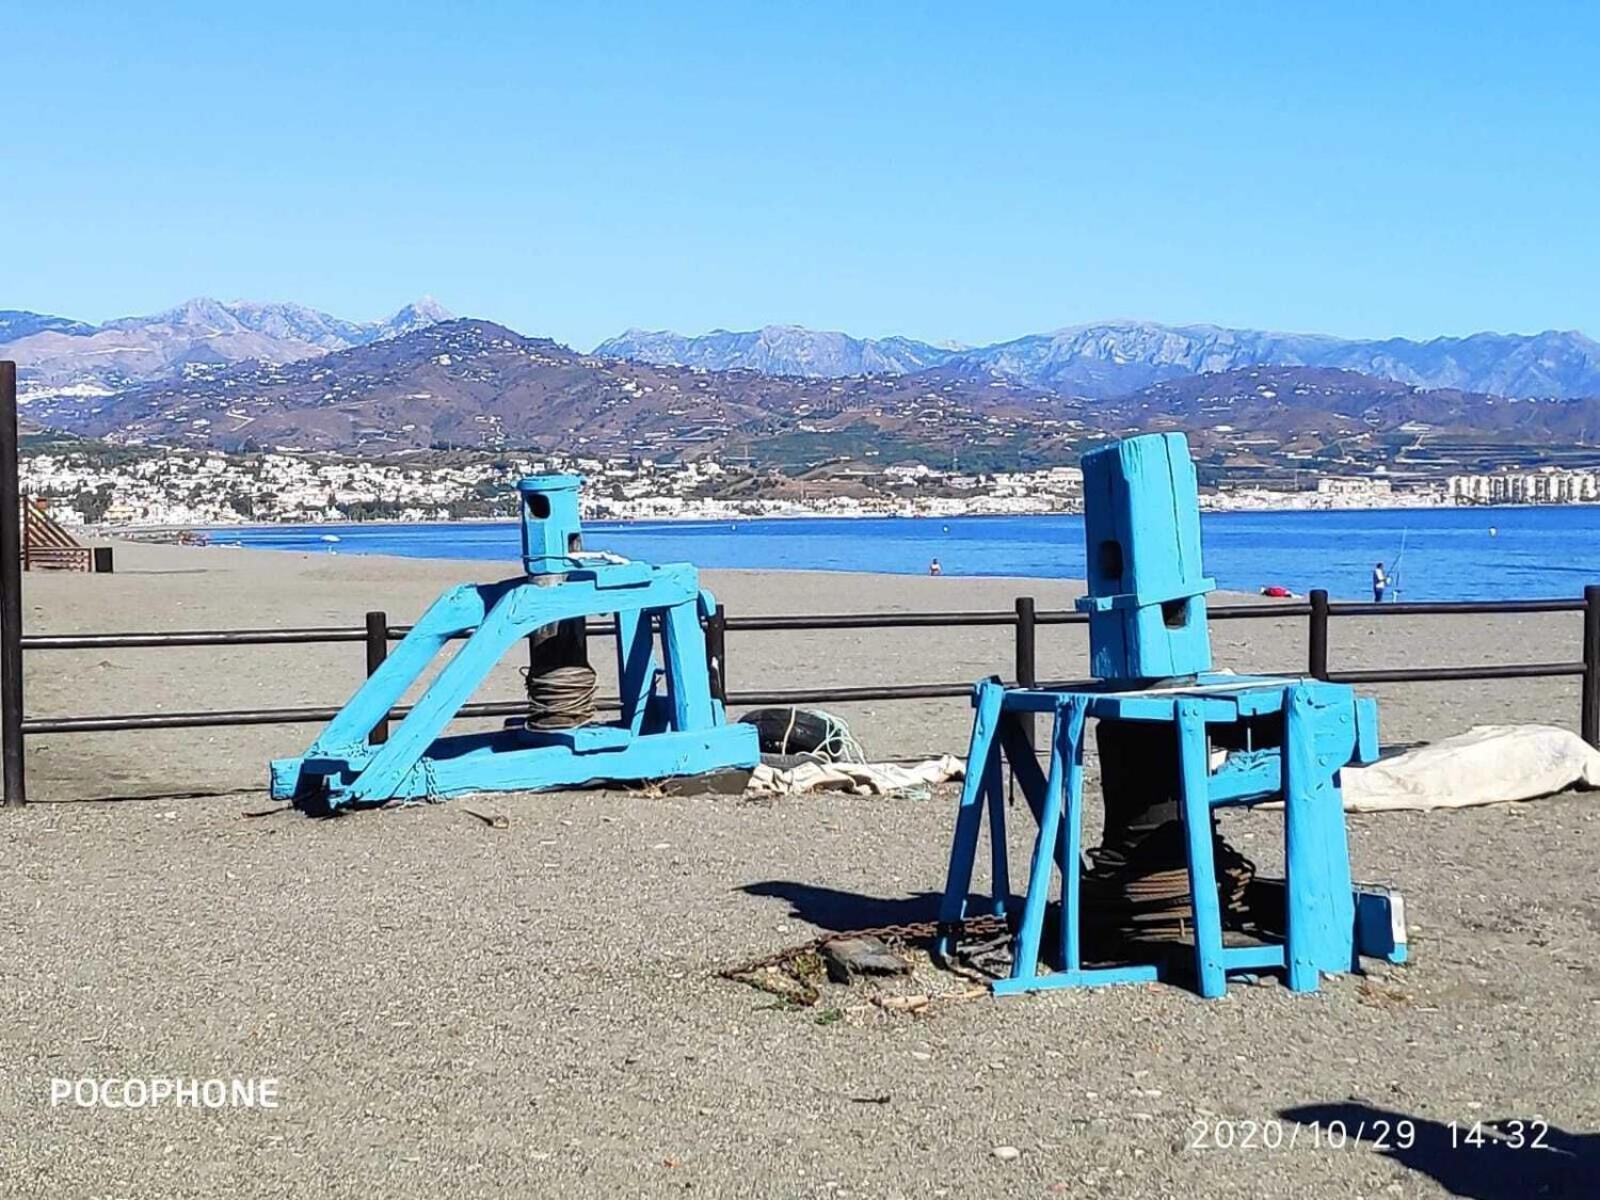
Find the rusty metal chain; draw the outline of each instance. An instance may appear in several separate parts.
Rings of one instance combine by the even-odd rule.
[[[912,942],[932,940],[940,935],[941,931],[948,931],[952,937],[1009,935],[1011,930],[1006,918],[997,916],[977,916],[953,922],[926,921],[895,924],[827,933],[803,943],[717,971],[719,977],[731,979],[782,965],[808,953],[815,953],[829,943],[848,939],[872,937],[885,941]]]

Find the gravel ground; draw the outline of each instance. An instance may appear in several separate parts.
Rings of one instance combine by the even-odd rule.
[[[296,749],[309,729],[36,739],[29,761],[39,805],[4,815],[0,852],[9,918],[0,928],[9,1019],[0,1029],[0,1191],[47,1196],[432,1196],[541,1195],[1318,1197],[1600,1195],[1600,1086],[1592,1040],[1600,1018],[1600,804],[1582,795],[1456,813],[1353,816],[1355,874],[1401,888],[1412,920],[1412,965],[1328,981],[1315,997],[1240,982],[1215,1003],[1166,986],[943,1002],[919,1017],[874,1006],[870,987],[828,988],[814,1009],[789,1010],[714,971],[833,929],[927,917],[944,874],[954,793],[891,801],[822,796],[760,804],[722,797],[598,793],[494,797],[315,821],[270,807],[257,793],[179,796],[260,784],[266,756]],[[31,629],[349,624],[368,606],[407,620],[454,570],[440,565],[131,547],[110,579],[29,579]],[[139,651],[30,657],[30,711],[126,711],[334,701],[358,676],[359,646],[304,651]],[[730,647],[736,684],[967,677],[1003,668],[1008,638],[930,630],[848,644],[751,633]],[[728,575],[713,580],[733,610],[802,612],[874,607],[997,607],[1025,588],[1053,606],[1068,593],[1033,582]],[[1412,632],[1336,627],[1335,661],[1460,661],[1526,655],[1565,630],[1556,618],[1518,618],[1489,633],[1484,624],[1388,621]],[[1436,737],[1484,719],[1576,716],[1564,685],[1522,683],[1478,690],[1413,688],[1384,697],[1386,738]],[[277,1109],[92,1109],[50,1104],[52,1078],[275,1078]],[[857,731],[880,754],[961,748],[965,713],[942,702],[852,712]],[[1278,665],[1304,656],[1300,621],[1218,625],[1218,659],[1235,666]],[[1540,1118],[1545,1151],[1452,1145],[1447,1123]],[[1228,813],[1228,836],[1269,870],[1276,862],[1276,817]],[[907,988],[960,992],[963,982],[925,966]],[[1351,1133],[1339,1149],[1313,1131],[1338,1117]],[[1049,632],[1064,675],[1082,650]],[[1403,1150],[1393,1122],[1405,1118],[1417,1140]],[[495,830],[467,810],[510,817]],[[1371,1144],[1386,1119],[1390,1149]]]

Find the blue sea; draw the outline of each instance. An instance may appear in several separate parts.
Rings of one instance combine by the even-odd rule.
[[[1586,583],[1600,583],[1600,506],[1211,513],[1202,517],[1206,569],[1224,589],[1253,592],[1266,585],[1282,585],[1298,593],[1321,586],[1340,599],[1369,599],[1372,566],[1382,560],[1397,579],[1400,599],[1423,600],[1576,597]],[[793,569],[925,574],[936,557],[946,576],[1020,576],[1077,579],[1084,578],[1083,523],[1079,516],[981,516],[957,518],[809,518],[726,521],[606,522],[586,524],[586,546],[653,562],[689,561],[705,568]],[[266,549],[504,561],[510,569],[519,559],[519,527],[510,521],[444,525],[392,524],[280,525],[214,531],[213,541]]]

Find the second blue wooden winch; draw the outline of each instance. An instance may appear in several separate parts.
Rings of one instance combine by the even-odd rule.
[[[655,565],[584,550],[579,514],[580,478],[553,474],[520,481],[523,574],[497,583],[460,585],[444,593],[422,616],[301,756],[271,763],[272,795],[323,810],[492,790],[539,790],[601,782],[651,780],[754,767],[760,759],[755,727],[725,722],[722,703],[712,695],[702,621],[716,606],[690,564]],[[620,711],[616,720],[543,730],[516,720],[499,729],[449,734],[445,731],[497,663],[525,638],[575,624],[580,644],[586,618],[613,616]],[[430,667],[458,640],[461,644],[383,743],[370,735]]]
[[[1221,995],[1229,972],[1280,970],[1292,991],[1316,990],[1321,974],[1354,971],[1362,954],[1403,962],[1407,954],[1403,905],[1390,890],[1353,885],[1340,787],[1341,770],[1377,757],[1377,707],[1347,686],[1316,679],[1236,675],[1212,670],[1204,597],[1215,585],[1202,573],[1197,477],[1182,435],[1128,438],[1084,458],[1087,594],[1078,604],[1088,614],[1093,684],[1013,688],[991,679],[974,690],[975,717],[940,915],[940,949],[947,953],[974,904],[1011,925],[1013,954],[1009,974],[992,985],[996,993],[1186,977],[1206,996]],[[1285,878],[1257,880],[1254,866],[1219,837],[1214,818],[1219,807],[1283,803]],[[1005,780],[1008,770],[1038,828],[1020,906],[1010,894]],[[1083,853],[1085,750],[1091,720],[1098,740],[1105,818],[1101,846]],[[988,825],[990,893],[971,895],[979,841]],[[1047,766],[1041,770],[1031,732],[1038,715],[1048,722]],[[1053,909],[1056,936],[1044,935]]]

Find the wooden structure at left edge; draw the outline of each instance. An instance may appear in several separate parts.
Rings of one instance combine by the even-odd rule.
[[[752,767],[759,761],[758,737],[752,725],[724,723],[722,706],[711,694],[701,619],[715,609],[713,598],[699,587],[697,570],[689,564],[654,565],[583,552],[578,514],[579,477],[543,476],[520,481],[524,576],[492,584],[456,586],[434,603],[301,757],[271,763],[272,795],[325,809],[489,790],[540,790],[595,782],[649,780]],[[443,736],[446,727],[499,659],[537,630],[604,613],[616,615],[621,711],[618,721],[555,731],[533,731],[516,724],[498,730]],[[372,744],[368,735],[449,644],[464,635],[466,640],[383,744]],[[654,625],[660,626],[661,662],[656,658]]]
[[[949,953],[951,930],[966,916],[980,833],[988,815],[992,886],[988,906],[993,915],[1014,916],[1006,856],[1004,776],[1007,763],[1038,826],[1022,909],[1015,927],[1011,975],[992,984],[998,995],[1089,984],[1146,982],[1168,977],[1174,961],[1085,967],[1082,951],[1081,885],[1084,739],[1089,719],[1138,727],[1116,744],[1138,746],[1147,737],[1174,738],[1193,922],[1192,976],[1205,997],[1222,995],[1229,971],[1281,969],[1291,990],[1316,990],[1320,972],[1350,972],[1362,953],[1404,962],[1406,945],[1401,898],[1387,891],[1353,888],[1339,781],[1341,767],[1377,758],[1377,706],[1345,686],[1310,680],[1212,673],[1203,596],[1214,584],[1201,574],[1197,483],[1182,435],[1153,435],[1124,441],[1086,456],[1084,463],[1089,594],[1078,603],[1090,616],[1091,660],[1100,684],[1087,688],[1006,687],[995,679],[978,684],[969,756],[940,913],[940,951]],[[1225,945],[1214,858],[1213,810],[1274,800],[1284,801],[1286,877],[1283,886],[1283,938],[1246,945]],[[1046,911],[1055,878],[1060,877],[1055,970],[1039,970]],[[1025,725],[1038,713],[1053,718],[1047,769],[1041,769]]]
[[[72,570],[90,572],[106,572],[111,570],[111,551],[107,548],[93,548],[84,546],[50,515],[44,499],[30,498],[23,503],[22,566],[24,570]]]

